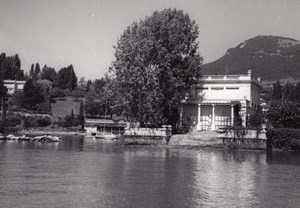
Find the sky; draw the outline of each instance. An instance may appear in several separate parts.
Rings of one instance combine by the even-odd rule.
[[[204,63],[208,63],[218,59],[224,55],[229,48],[236,47],[239,43],[259,35],[272,35],[288,37],[300,40],[300,0],[295,0],[0,0],[0,53],[5,52],[8,56],[19,54],[24,71],[28,72],[32,63],[39,63],[42,68],[45,64],[58,70],[72,64],[78,78],[83,77],[94,80],[102,77],[108,70],[114,58],[114,46],[125,29],[134,22],[151,15],[155,11],[160,11],[166,8],[174,8],[182,10],[190,16],[199,26],[199,52],[204,59]]]

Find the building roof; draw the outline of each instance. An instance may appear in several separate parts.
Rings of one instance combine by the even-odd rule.
[[[104,126],[104,125],[108,127],[125,127],[127,125],[125,121],[124,120],[116,121],[109,119],[86,119],[85,122],[85,124],[93,126]]]

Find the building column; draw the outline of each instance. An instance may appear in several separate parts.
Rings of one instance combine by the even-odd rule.
[[[197,125],[197,130],[201,130],[201,104],[198,104],[198,110]]]
[[[234,106],[235,105],[231,104],[231,126],[234,126]]]
[[[212,104],[212,121],[211,130],[215,130],[215,104]]]

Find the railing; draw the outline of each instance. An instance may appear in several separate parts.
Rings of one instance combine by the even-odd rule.
[[[204,77],[203,75],[203,80],[251,80],[251,75],[205,75]]]

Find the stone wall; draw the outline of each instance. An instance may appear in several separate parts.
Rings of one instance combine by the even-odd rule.
[[[172,134],[172,126],[168,125],[163,125],[162,128],[130,128],[128,125],[125,129],[125,133],[122,137],[122,142],[126,145],[132,145],[136,144],[141,145],[162,145],[167,144]]]
[[[227,130],[223,132],[219,132],[218,138],[223,141],[222,142],[224,147],[234,148],[243,149],[267,149],[267,140],[266,133],[267,133],[265,124],[264,126],[263,124],[262,129],[258,130],[244,129],[245,128],[239,129],[227,129]]]

